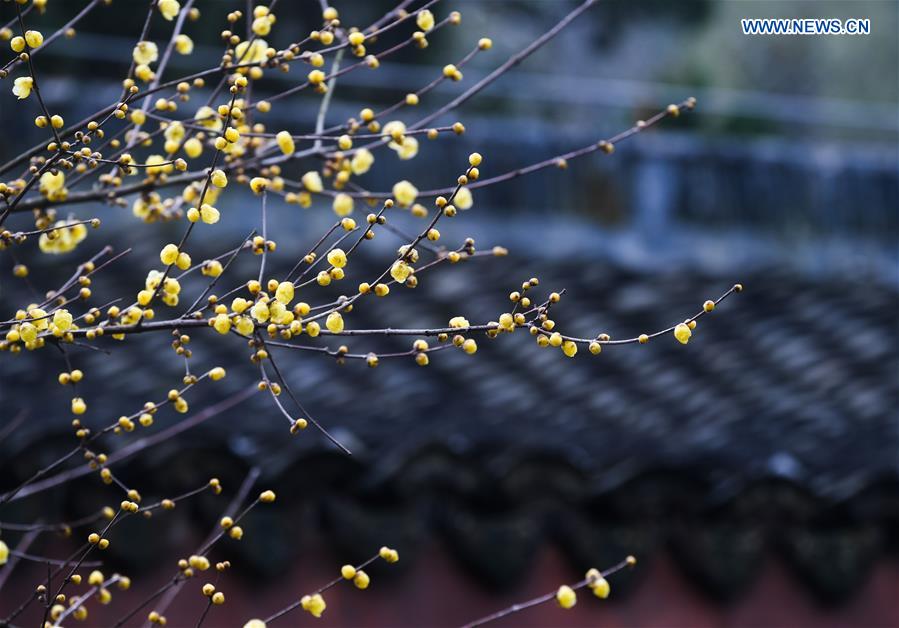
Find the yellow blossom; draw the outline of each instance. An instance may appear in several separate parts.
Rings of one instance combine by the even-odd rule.
[[[182,147],[186,155],[194,160],[202,154],[203,147],[202,143],[199,139],[192,137],[184,142]]]
[[[181,122],[175,121],[170,124],[165,128],[164,135],[165,139],[172,142],[180,143],[186,135],[186,130]]]
[[[273,20],[273,16],[262,16],[254,19],[251,27],[253,32],[257,35],[262,36],[266,36],[270,33]]]
[[[311,596],[306,595],[301,598],[301,605],[303,609],[311,614],[316,618],[320,617],[326,608],[326,604],[321,594],[317,593]]]
[[[408,160],[413,158],[418,154],[419,144],[416,138],[409,136],[405,136],[401,144],[397,144],[396,152],[401,160]],[[395,143],[391,143],[392,148]]]
[[[418,195],[418,190],[413,184],[406,180],[403,180],[396,183],[392,189],[392,193],[396,201],[403,207],[408,207],[414,203]]]
[[[610,593],[610,586],[607,580],[600,575],[597,579],[593,580],[589,585],[595,595],[602,599],[606,599]]]
[[[154,175],[171,172],[173,169],[173,165],[166,160],[164,156],[157,154],[147,156],[146,161],[147,166],[146,170],[147,174]]]
[[[238,44],[235,48],[235,61],[240,64],[245,64],[249,63],[254,64],[263,62],[267,59],[266,52],[268,48],[268,44],[264,39],[258,38],[251,42],[245,41]]]
[[[267,322],[270,316],[269,308],[267,303],[263,301],[257,301],[250,310],[251,316],[259,323],[263,323]]]
[[[33,343],[37,339],[38,329],[31,323],[27,322],[21,324],[18,329],[19,336],[25,343]],[[73,413],[75,406],[73,400]]]
[[[575,606],[577,599],[575,591],[570,587],[566,585],[561,585],[556,594],[557,603],[564,609],[569,609]]]
[[[225,172],[219,169],[215,169],[211,175],[210,181],[215,187],[220,188],[224,188],[227,186],[228,182],[227,176]]]
[[[25,32],[25,40],[29,47],[33,49],[40,47],[44,40],[44,38],[41,32],[36,30],[29,30]]]
[[[337,268],[342,268],[346,265],[347,261],[347,257],[344,251],[339,248],[335,248],[328,252],[327,259],[328,263]]]
[[[226,334],[230,331],[231,327],[231,320],[228,315],[223,313],[224,314],[218,314],[213,320],[213,326],[218,333],[222,334]]]
[[[290,303],[294,298],[294,292],[295,292],[293,283],[289,281],[285,281],[278,284],[275,296],[276,300],[286,305]]]
[[[249,336],[254,332],[255,326],[253,322],[250,318],[246,317],[241,317],[237,320],[236,327],[238,333],[245,336]]]
[[[159,0],[158,6],[159,10],[165,19],[169,21],[173,20],[178,14],[180,10],[180,3],[176,0]]]
[[[223,126],[222,121],[215,110],[208,106],[203,106],[199,107],[194,116],[194,119],[199,125],[212,130],[220,130]]]
[[[67,309],[59,309],[54,314],[52,321],[54,327],[62,332],[68,331],[71,327],[73,322],[73,316]]]
[[[174,264],[177,259],[179,251],[177,245],[170,243],[163,247],[160,253],[160,259],[162,263],[167,266]]]
[[[182,55],[188,55],[192,53],[194,48],[194,42],[188,35],[180,34],[175,38],[175,50]]]
[[[397,260],[392,264],[390,271],[391,277],[399,283],[405,283],[412,272],[412,268],[407,263],[402,260]]]
[[[191,258],[189,254],[185,252],[180,252],[176,260],[175,265],[181,270],[187,270],[191,265]]]
[[[427,32],[433,29],[435,24],[434,14],[429,9],[422,9],[416,17],[416,24],[421,30]]]
[[[220,218],[220,212],[214,206],[207,204],[203,204],[200,209],[200,216],[204,223],[209,224],[214,224],[218,222]]]
[[[334,197],[332,207],[334,211],[338,216],[343,217],[348,215],[354,211],[354,201],[352,197],[345,193],[339,193]]]
[[[85,239],[87,235],[87,229],[84,224],[74,224],[75,219],[59,220],[54,225],[54,231],[41,234],[38,242],[40,250],[46,253],[55,254],[67,253],[75,249],[77,245]],[[55,234],[55,237],[51,237],[51,233]]]
[[[689,326],[685,323],[680,323],[675,327],[674,332],[674,336],[679,342],[683,344],[687,344],[693,334]]]
[[[344,322],[341,314],[337,312],[333,312],[329,314],[326,320],[326,326],[331,332],[335,333],[339,333],[343,331],[344,327]]]
[[[27,98],[30,94],[34,83],[33,79],[29,76],[25,77],[20,77],[14,80],[14,85],[12,89],[12,92],[19,100]]]
[[[370,579],[368,575],[365,571],[359,570],[353,579],[353,582],[356,587],[361,590],[367,589],[370,583]]]
[[[470,191],[466,186],[461,186],[453,199],[453,205],[459,209],[466,210],[472,207],[473,203],[473,198]]]
[[[289,132],[285,131],[280,131],[276,136],[276,141],[280,149],[284,155],[292,155],[295,151],[295,143]]]
[[[384,124],[381,132],[384,138],[390,138],[393,142],[397,142],[404,134],[406,130],[406,125],[401,121],[395,119]]]
[[[148,82],[152,80],[155,76],[155,74],[148,64],[138,64],[135,68],[134,73],[137,78],[144,82]]]
[[[465,318],[461,316],[457,316],[450,319],[449,323],[449,327],[454,328],[466,328],[470,326],[469,321]]]
[[[57,201],[64,200],[67,195],[65,188],[65,175],[61,170],[54,174],[49,171],[41,175],[39,182],[39,191],[47,198],[52,201]]]
[[[311,192],[316,193],[323,191],[323,183],[320,174],[316,171],[308,171],[302,176],[301,181],[306,189]]]
[[[268,186],[270,182],[269,180],[263,177],[255,177],[250,180],[250,187],[252,191],[256,194],[261,194]]]
[[[7,563],[9,555],[9,549],[5,542],[0,539],[0,566],[1,566]]]
[[[133,50],[133,60],[138,64],[149,64],[155,62],[158,58],[158,47],[154,42],[148,41],[139,41]]]
[[[370,168],[374,161],[374,156],[368,149],[360,148],[355,152],[351,161],[351,169],[353,174],[360,175],[366,173]]]

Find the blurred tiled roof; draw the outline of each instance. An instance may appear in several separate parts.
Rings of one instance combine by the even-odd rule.
[[[475,357],[455,351],[437,352],[426,369],[410,360],[386,360],[375,370],[353,361],[342,366],[315,354],[274,353],[306,408],[355,453],[350,460],[310,430],[292,438],[267,395],[256,395],[222,418],[140,456],[125,474],[194,483],[198,474],[223,475],[256,461],[290,499],[284,508],[315,506],[337,541],[354,549],[378,534],[415,541],[432,532],[441,534],[481,576],[497,583],[523,567],[528,548],[545,536],[561,544],[577,562],[600,563],[619,550],[638,551],[669,542],[687,569],[717,594],[729,595],[749,582],[765,545],[777,548],[820,593],[843,594],[847,576],[860,582],[874,560],[896,544],[895,532],[899,517],[899,428],[895,413],[899,396],[896,314],[899,298],[895,287],[808,279],[774,268],[750,270],[739,277],[746,289],[703,320],[687,347],[666,336],[644,346],[608,347],[599,357],[582,352],[570,360],[556,350],[539,349],[525,332],[482,341]],[[357,310],[346,318],[352,327],[433,327],[460,313],[474,322],[494,319],[506,307],[504,295],[529,276],[540,275],[542,288],[568,290],[554,316],[561,328],[581,337],[606,331],[619,338],[663,328],[695,312],[703,300],[725,291],[735,279],[680,267],[657,273],[632,272],[610,262],[532,264],[506,258],[424,274],[417,295],[404,290]],[[147,372],[178,378],[158,339],[140,338],[140,364],[123,364],[90,351],[83,358],[91,380],[85,396],[99,406],[126,397],[134,406],[170,387]],[[198,364],[230,364],[226,381],[188,395],[197,410],[251,383],[257,375],[239,342],[206,344],[198,331],[192,344]],[[37,429],[2,464],[6,476],[26,473]],[[354,351],[407,349],[412,337],[346,341]],[[27,386],[41,378],[24,364],[15,381]],[[160,414],[160,429],[176,420]],[[4,380],[4,399],[16,399]],[[847,564],[833,566],[837,550]],[[114,391],[97,383],[114,381]],[[319,341],[336,348],[334,338]]]

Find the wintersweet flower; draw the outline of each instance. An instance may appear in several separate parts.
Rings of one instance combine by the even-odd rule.
[[[391,267],[390,272],[391,277],[399,283],[405,283],[412,272],[412,268],[407,263],[402,260],[396,260]]]
[[[409,136],[403,137],[402,144],[397,144],[397,148],[394,149],[401,160],[408,160],[413,158],[418,154],[419,144],[418,140],[416,138]],[[392,148],[394,143],[391,143]]]
[[[322,595],[317,593],[311,596],[306,595],[301,598],[301,607],[318,619],[322,614],[326,608],[326,603]]]
[[[289,281],[285,281],[278,284],[275,295],[276,300],[285,305],[289,304],[294,298],[295,291],[293,283]]]
[[[198,108],[194,116],[194,119],[199,125],[212,130],[217,131],[223,129],[223,123],[216,111],[210,107],[205,105]]]
[[[341,314],[337,312],[333,312],[329,314],[326,320],[326,326],[331,332],[336,334],[342,332],[344,328],[344,322]]]
[[[138,64],[150,64],[154,62],[158,59],[158,47],[154,42],[148,41],[140,41],[135,46],[133,50],[133,60]]]
[[[471,191],[466,186],[461,186],[453,199],[453,205],[459,209],[466,210],[471,208],[473,204],[473,199]]]
[[[41,46],[44,40],[43,34],[39,31],[35,30],[27,30],[25,34],[24,38],[29,47],[33,49],[37,48]]]
[[[216,224],[220,219],[220,212],[213,206],[209,204],[203,204],[200,209],[200,216],[203,222],[207,224]]]
[[[264,323],[268,321],[270,316],[270,312],[268,304],[263,301],[257,301],[250,310],[250,314],[257,323]]]
[[[189,158],[194,159],[202,155],[203,147],[202,143],[198,138],[192,137],[184,142],[182,147],[185,153]]]
[[[679,342],[683,344],[687,344],[692,336],[692,332],[689,326],[685,323],[679,323],[675,328],[673,333],[675,337]]]
[[[429,9],[422,9],[416,17],[416,24],[422,31],[427,32],[433,29],[435,24],[434,14]]]
[[[175,38],[175,50],[182,55],[188,55],[192,53],[194,48],[194,42],[188,35],[180,34]]]
[[[235,62],[241,64],[255,64],[263,62],[267,59],[266,52],[268,48],[268,44],[264,39],[258,38],[251,42],[247,41],[239,43],[235,48]]]
[[[77,245],[85,239],[87,235],[87,229],[84,224],[75,224],[75,219],[59,220],[54,225],[53,231],[41,234],[38,243],[40,248],[44,253],[55,254],[60,254],[69,252],[75,249]]]
[[[282,131],[277,134],[276,139],[278,146],[284,155],[292,155],[295,151],[295,143],[289,132],[285,131]]]
[[[160,252],[160,259],[162,263],[167,266],[174,264],[177,259],[179,251],[177,245],[169,243],[162,248]]]
[[[345,193],[338,193],[334,198],[332,207],[334,211],[338,216],[343,217],[348,215],[354,211],[354,201],[352,197]]]
[[[351,169],[354,175],[360,175],[368,172],[374,162],[374,155],[367,149],[361,148],[356,151],[351,160]]]
[[[65,199],[67,195],[65,187],[65,175],[61,170],[55,174],[49,171],[41,175],[39,182],[39,192],[52,201],[60,201]]]
[[[177,0],[159,0],[158,7],[160,12],[166,20],[170,21],[177,17],[181,7]]]
[[[30,94],[34,84],[33,78],[28,76],[26,77],[20,77],[15,79],[13,88],[12,89],[12,93],[20,100],[27,98]]]
[[[210,181],[215,187],[220,188],[224,188],[227,186],[228,182],[227,176],[225,172],[219,169],[215,169],[211,175]]]
[[[68,331],[72,326],[73,320],[74,320],[72,315],[67,309],[59,309],[54,314],[52,321],[52,326],[61,332]]]
[[[466,328],[470,326],[469,321],[465,318],[461,316],[457,316],[449,319],[449,327],[454,328]]]
[[[570,609],[575,606],[577,599],[575,591],[570,587],[566,585],[561,585],[556,594],[556,600],[561,607],[565,609]]]
[[[338,247],[328,252],[327,257],[327,262],[336,268],[344,268],[347,262],[347,257],[344,251]]]
[[[323,189],[323,183],[320,174],[316,171],[308,171],[302,176],[301,181],[305,188],[309,191],[315,193],[321,192]]]
[[[353,584],[357,588],[361,590],[367,589],[370,583],[370,578],[366,572],[362,570],[358,570],[353,580]]]
[[[407,180],[403,180],[393,185],[392,192],[395,199],[402,207],[409,207],[414,203],[418,195],[418,189]]]

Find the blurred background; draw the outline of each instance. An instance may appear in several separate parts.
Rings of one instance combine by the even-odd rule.
[[[257,486],[276,489],[278,503],[250,514],[244,540],[219,549],[236,568],[222,580],[230,611],[211,614],[205,625],[231,625],[275,610],[333,577],[340,564],[366,558],[384,543],[401,550],[399,565],[373,567],[370,591],[336,587],[322,622],[331,625],[440,626],[458,624],[581,578],[588,567],[606,567],[633,553],[639,565],[611,581],[613,595],[604,603],[585,594],[573,611],[546,605],[506,619],[506,626],[895,626],[899,621],[899,357],[899,4],[893,1],[601,2],[553,41],[439,124],[464,121],[467,134],[427,143],[410,163],[383,151],[361,185],[382,192],[404,177],[423,189],[447,186],[475,149],[485,156],[482,175],[491,176],[607,138],[672,103],[695,95],[698,109],[618,145],[613,156],[591,155],[554,169],[474,192],[474,207],[440,228],[448,246],[471,235],[480,248],[505,245],[511,254],[436,270],[418,287],[355,310],[348,327],[439,327],[454,315],[489,321],[508,308],[506,294],[534,275],[546,290],[567,290],[554,317],[572,335],[627,337],[668,327],[740,281],[746,288],[703,319],[687,347],[670,338],[566,359],[518,334],[483,343],[476,356],[436,353],[427,369],[387,359],[376,369],[287,352],[279,360],[305,405],[355,455],[347,458],[311,430],[290,439],[268,396],[232,396],[252,385],[257,374],[243,345],[194,334],[194,362],[228,367],[227,386],[201,386],[189,397],[193,411],[218,410],[201,424],[130,459],[119,472],[146,495],[171,496],[218,475],[231,495],[253,465],[263,472]],[[448,82],[396,117],[410,123],[454,97],[557,22],[576,4],[562,0],[482,2],[452,0],[435,5],[437,18],[460,9],[463,24],[432,35],[430,46],[340,78],[327,122],[341,123],[364,107],[383,108],[427,83],[489,35],[495,46],[466,66],[462,83]],[[117,99],[145,3],[117,0],[35,59],[48,107],[74,122]],[[54,384],[60,356],[44,351],[0,361],[0,489],[11,488],[70,447],[67,392]],[[135,251],[95,281],[97,295],[131,295],[155,261],[159,243],[178,239],[182,224],[139,224],[130,211],[96,204],[70,207],[79,218],[100,217],[104,225],[67,257],[38,256],[34,242],[19,252],[39,293],[59,284],[75,264],[107,243]],[[159,336],[129,340],[130,351],[74,352],[94,424],[102,425],[176,385],[184,371]],[[156,589],[214,526],[228,496],[193,501],[161,521],[124,523],[107,557],[145,593]],[[90,513],[117,496],[90,476],[0,509],[0,521],[60,520]],[[307,209],[278,204],[268,214],[278,245],[271,272],[288,270],[334,219],[323,198]],[[743,36],[741,17],[870,18],[869,36]],[[199,2],[204,17],[185,29],[197,44],[194,56],[173,58],[166,80],[218,64],[223,16],[242,2]],[[259,225],[258,199],[227,190],[215,238],[193,240],[193,258],[217,255]],[[0,110],[7,132],[0,146],[3,163],[43,138],[31,122],[37,110],[3,93]],[[281,2],[270,45],[284,46],[319,24],[317,2]],[[309,93],[275,107],[265,120],[270,130],[312,130],[320,98]],[[1,251],[0,301],[9,312],[30,297]],[[23,567],[0,595],[0,616],[7,614],[42,576]],[[344,24],[369,24],[392,6],[386,1],[338,4]],[[51,0],[51,11],[34,21],[46,34],[75,14],[84,2]],[[359,250],[366,268],[383,267],[400,242],[384,236]],[[167,614],[193,624],[201,609],[197,591],[184,591]],[[354,351],[404,351],[410,338],[348,343]],[[275,93],[297,82],[292,75],[266,74],[255,94]],[[132,606],[130,593],[90,618],[98,626]],[[63,556],[68,541],[44,538],[34,550]],[[259,261],[248,257],[235,264],[240,281],[253,275]],[[162,43],[171,25],[157,18],[149,35]],[[183,417],[160,415],[154,430],[167,430]],[[1,431],[24,409],[28,418],[10,434]],[[307,161],[285,173],[294,179],[315,165]],[[422,223],[407,215],[399,223],[417,231]],[[0,9],[4,24],[14,14],[6,2]]]

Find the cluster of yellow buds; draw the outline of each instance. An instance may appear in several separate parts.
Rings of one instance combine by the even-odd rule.
[[[181,270],[187,270],[191,265],[191,258],[189,254],[180,250],[176,244],[170,243],[164,246],[160,252],[160,259],[162,263],[167,266],[175,265]]]
[[[610,586],[607,580],[602,575],[600,571],[592,567],[586,574],[585,578],[587,582],[587,586],[592,590],[595,596],[605,600],[610,594]]]

